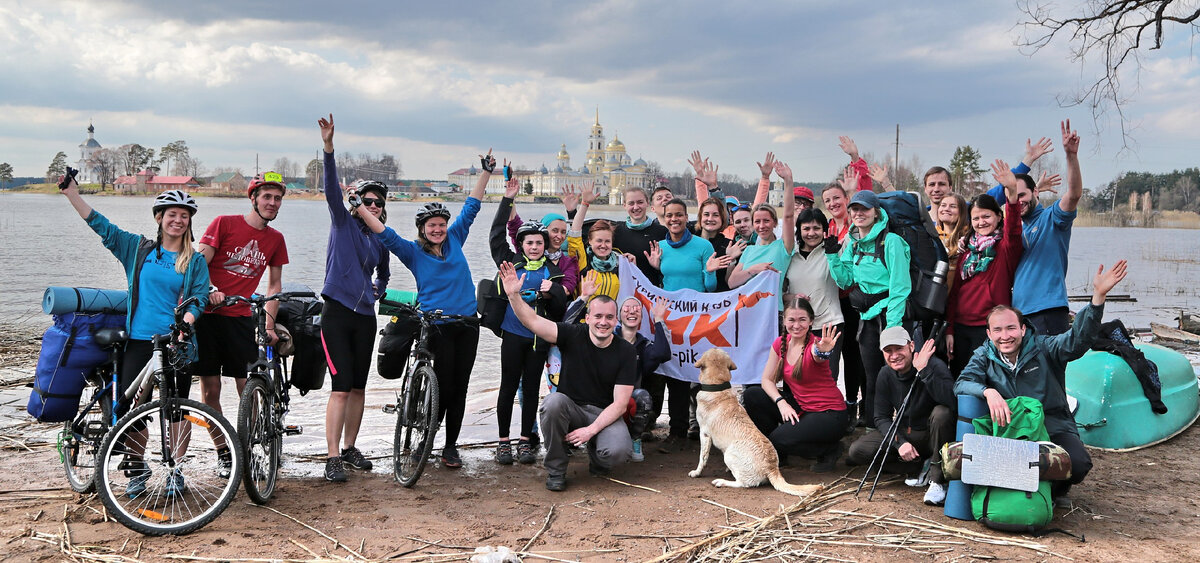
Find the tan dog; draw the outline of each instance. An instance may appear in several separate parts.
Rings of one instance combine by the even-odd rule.
[[[728,388],[718,391],[700,391],[697,396],[697,419],[700,429],[701,448],[698,467],[689,473],[689,477],[699,477],[707,462],[710,450],[713,445],[724,452],[724,462],[737,480],[716,479],[711,482],[718,487],[756,487],[768,480],[776,490],[801,497],[809,495],[820,489],[822,485],[793,485],[786,482],[779,471],[777,453],[773,445],[757,428],[738,401],[735,392]],[[700,370],[700,383],[710,385],[728,384],[731,379],[731,370],[736,369],[736,365],[725,351],[714,348],[705,352],[695,364]]]

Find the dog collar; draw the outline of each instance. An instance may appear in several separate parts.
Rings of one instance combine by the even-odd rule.
[[[717,384],[700,384],[699,390],[707,392],[716,392],[731,389],[732,385],[729,381],[723,383]]]

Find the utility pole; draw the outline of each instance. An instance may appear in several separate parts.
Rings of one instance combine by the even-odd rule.
[[[259,174],[259,155],[260,154],[256,153],[256,157],[255,174],[256,178]]]
[[[899,149],[900,143],[899,139],[900,131],[900,127],[898,123],[896,126],[895,153],[893,167],[894,168],[893,173],[897,175],[900,166],[899,161]],[[898,176],[895,177],[898,179]]]

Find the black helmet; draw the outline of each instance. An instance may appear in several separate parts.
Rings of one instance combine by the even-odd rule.
[[[377,191],[385,200],[389,192],[387,186],[382,182],[374,180],[357,180],[353,186],[356,194],[360,196],[364,195],[368,191]]]
[[[449,222],[452,213],[441,203],[437,202],[430,202],[422,206],[415,215],[415,225],[419,228],[429,219],[435,217],[441,217]]]
[[[174,189],[163,192],[156,197],[152,209],[152,213],[156,214],[161,211],[171,207],[181,207],[189,210],[190,215],[194,215],[198,210],[198,206],[195,201],[188,193],[181,190]]]
[[[531,219],[523,222],[516,232],[516,240],[519,245],[523,243],[525,236],[532,234],[537,234],[541,235],[546,245],[549,246],[549,234],[547,229],[540,221]]]

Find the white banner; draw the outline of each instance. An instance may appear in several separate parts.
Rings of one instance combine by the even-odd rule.
[[[652,285],[636,266],[621,256],[618,307],[630,296],[640,299],[644,308],[642,334],[653,340],[652,303],[659,297],[666,297],[670,302],[664,323],[671,338],[672,359],[660,367],[658,372],[676,379],[698,383],[699,369],[693,365],[706,350],[716,347],[724,349],[732,358],[738,368],[732,372],[732,384],[756,384],[760,382],[772,342],[778,335],[779,273],[768,270],[755,276],[740,288],[720,293],[704,293],[693,290],[666,291]]]

